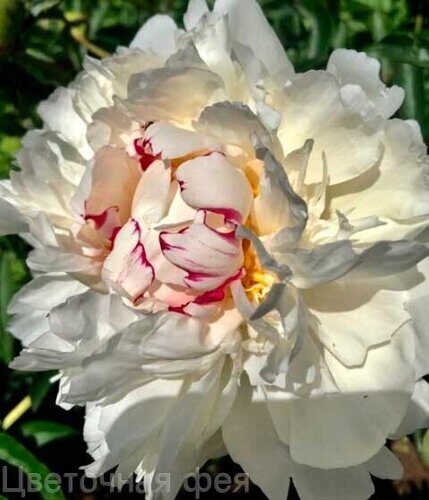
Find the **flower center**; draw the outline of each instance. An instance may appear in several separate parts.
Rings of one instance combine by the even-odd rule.
[[[243,266],[245,271],[245,275],[242,280],[243,286],[248,298],[252,302],[260,303],[268,293],[272,286],[276,281],[276,277],[271,273],[263,269],[257,256],[252,244],[246,240],[243,242],[244,260]]]

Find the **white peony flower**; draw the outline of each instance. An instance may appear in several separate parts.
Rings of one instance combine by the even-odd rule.
[[[20,169],[0,184],[1,234],[18,233],[34,247],[27,260],[34,277],[12,300],[10,330],[26,347],[11,367],[24,370],[60,370],[59,405],[86,405],[85,438],[94,461],[85,471],[96,476],[116,467],[118,476],[144,478],[148,498],[174,499],[185,474],[215,457],[229,452],[271,500],[285,499],[291,477],[302,500],[366,500],[373,492],[370,474],[387,479],[401,476],[400,464],[386,446],[386,440],[428,425],[429,391],[423,376],[429,372],[428,289],[429,162],[417,122],[391,119],[403,100],[402,88],[386,88],[379,78],[379,62],[352,50],[335,50],[325,70],[297,74],[254,0],[218,0],[210,13],[204,0],[190,0],[182,31],[168,16],[154,16],[140,30],[129,47],[102,61],[86,58],[83,72],[66,88],[59,88],[38,108],[45,128],[27,133],[18,157]],[[159,488],[157,476],[170,472],[170,488]]]

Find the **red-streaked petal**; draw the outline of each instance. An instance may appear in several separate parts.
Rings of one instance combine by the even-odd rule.
[[[177,233],[161,232],[160,237],[161,249],[168,260],[180,268],[187,271],[187,275],[183,282],[192,289],[202,291],[212,290],[220,286],[237,273],[241,267],[243,259],[243,255],[240,242],[235,237],[234,231],[224,233],[207,225],[206,214],[201,210],[197,215],[192,225]]]
[[[97,153],[92,173],[92,185],[90,194],[85,204],[86,214],[100,214],[109,208],[114,206],[118,208],[118,217],[123,225],[130,217],[131,205],[134,193],[141,176],[141,172],[136,160],[131,158],[123,151],[116,148],[104,147]]]
[[[134,141],[134,146],[138,159],[141,169],[144,171],[155,161],[161,158],[161,153],[154,154],[153,151],[150,139],[145,138],[141,138]]]
[[[212,290],[207,291],[198,296],[193,300],[178,306],[170,306],[169,310],[196,317],[204,317],[206,318],[218,312],[220,307],[227,295],[227,288],[230,283],[240,278],[242,274],[241,268],[237,273],[220,286]]]
[[[154,270],[151,264],[147,258],[144,246],[141,240],[141,231],[139,225],[135,220],[131,219],[123,227],[118,233],[114,241],[114,245],[112,251],[105,261],[102,272],[102,276],[112,289],[118,291],[121,295],[125,295],[135,303],[143,295],[154,280]]]
[[[119,218],[119,210],[117,206],[113,206],[108,208],[102,212],[98,214],[94,214],[86,213],[85,217],[84,217],[87,222],[91,220],[95,228],[103,237],[112,241],[117,233],[121,225]]]

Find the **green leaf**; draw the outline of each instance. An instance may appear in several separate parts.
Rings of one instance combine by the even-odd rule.
[[[10,362],[13,357],[13,345],[14,341],[12,337],[7,331],[8,316],[7,309],[9,302],[12,296],[23,282],[26,276],[26,272],[23,262],[16,256],[15,252],[8,250],[0,253],[0,360],[6,364]],[[5,238],[3,241],[7,241]]]
[[[34,4],[31,8],[31,14],[35,17],[39,16],[42,13],[44,13],[49,10],[56,6],[60,3],[60,0],[41,0],[43,1],[33,2]]]
[[[408,34],[399,33],[385,38],[379,43],[371,47],[370,51],[379,57],[384,57],[394,62],[414,65],[421,68],[429,68],[429,42],[424,37],[416,38],[413,37]]]
[[[0,134],[0,178],[7,178],[14,158],[14,153],[21,147],[21,142],[19,138],[13,136]]]
[[[55,422],[43,420],[32,420],[21,425],[21,431],[25,437],[33,437],[39,447],[56,440],[72,436],[77,434],[77,432],[73,427]]]
[[[49,372],[35,373],[32,381],[29,387],[29,394],[31,398],[33,411],[37,411],[49,391],[52,387],[50,380],[55,373],[51,371]]]
[[[419,429],[413,433],[413,438],[415,446],[420,457],[422,461],[425,465],[429,467],[429,429]]]
[[[405,97],[404,102],[400,110],[400,114],[401,118],[410,119],[414,119],[421,123],[423,123],[425,115],[425,99],[424,76],[422,68],[417,67],[410,64],[401,64],[394,81],[399,85],[405,89]]]
[[[49,469],[41,462],[25,447],[14,438],[6,433],[0,433],[0,460],[17,467],[21,468],[25,473],[29,474],[30,481],[34,483],[35,487],[41,486],[39,493],[44,500],[66,500],[60,486],[51,474]],[[36,482],[34,474],[39,474]]]
[[[297,8],[308,22],[310,34],[309,38],[307,58],[316,61],[322,59],[327,56],[328,51],[330,47],[330,41],[333,31],[332,14],[329,12],[325,3],[319,0],[300,0],[297,5]]]
[[[13,256],[12,252],[3,252],[0,256],[0,358],[3,363],[7,364],[13,359],[13,337],[7,332],[6,328],[8,320],[7,307],[13,293],[11,270],[11,263]]]
[[[24,8],[21,0],[0,0],[0,54],[6,53],[13,44],[20,33],[20,29],[24,16]]]

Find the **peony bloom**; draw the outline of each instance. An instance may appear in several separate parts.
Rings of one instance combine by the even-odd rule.
[[[385,441],[428,425],[429,391],[423,376],[429,372],[428,289],[429,162],[417,122],[391,119],[403,100],[403,90],[382,84],[378,61],[352,50],[335,50],[325,70],[297,74],[255,0],[218,0],[210,13],[204,0],[191,0],[181,30],[168,16],[154,16],[139,31],[131,44],[102,61],[86,58],[83,72],[66,88],[59,88],[38,108],[45,128],[27,133],[17,159],[21,168],[0,184],[1,233],[19,233],[33,248],[27,261],[34,277],[12,300],[10,329],[25,347],[11,367],[23,370],[60,370],[59,405],[86,405],[85,438],[94,461],[85,470],[94,477],[116,467],[117,480],[136,474],[144,480],[148,498],[174,499],[186,474],[210,459],[229,453],[272,500],[286,499],[291,477],[302,500],[366,500],[373,492],[370,474],[383,478],[399,478],[401,468]],[[157,477],[170,472],[169,488],[159,486]]]

